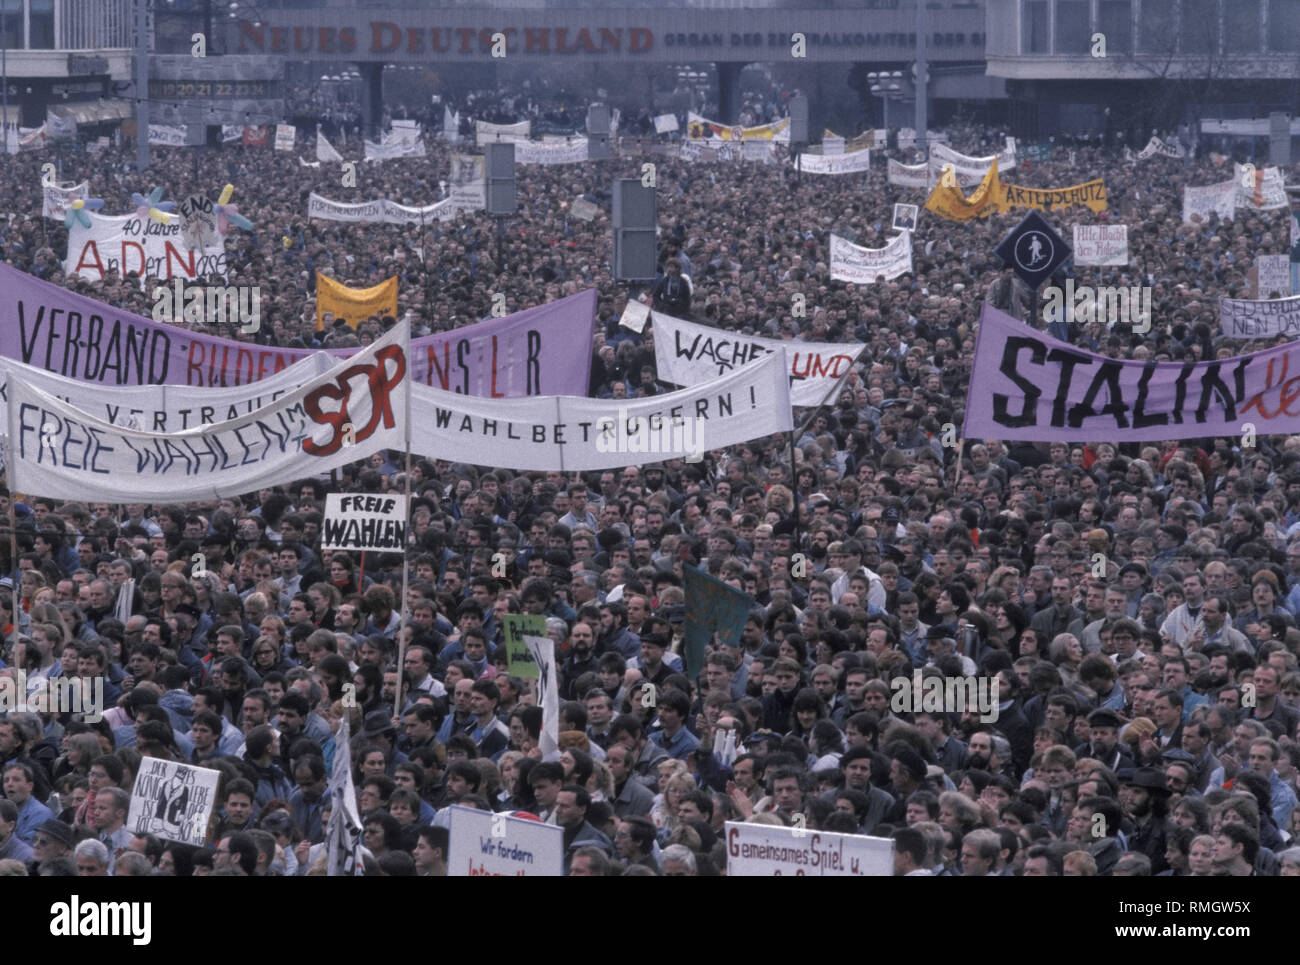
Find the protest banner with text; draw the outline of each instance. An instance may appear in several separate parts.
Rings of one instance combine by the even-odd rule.
[[[727,821],[725,825],[728,876],[893,876],[893,839]]]
[[[324,330],[323,316],[327,313],[332,314],[335,320],[341,319],[354,329],[363,321],[372,316],[397,316],[398,280],[396,276],[387,279],[379,284],[365,288],[351,288],[317,271],[317,331]]]
[[[139,215],[108,216],[96,213],[88,227],[77,220],[69,230],[64,273],[100,282],[110,270],[122,277],[133,271],[139,275],[141,287],[149,275],[164,281],[177,277],[188,280],[211,276],[226,277],[227,261],[223,240],[218,236],[213,246],[195,250],[185,246],[180,219],[174,218],[167,225]]]

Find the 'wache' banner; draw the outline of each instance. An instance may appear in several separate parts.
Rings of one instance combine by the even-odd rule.
[[[116,271],[120,278],[131,272],[138,273],[142,286],[149,275],[166,281],[176,277],[189,281],[201,277],[225,277],[228,272],[223,240],[219,238],[212,247],[195,250],[187,247],[183,238],[180,219],[173,217],[169,224],[161,224],[150,218],[137,215],[107,216],[95,213],[89,227],[76,220],[69,231],[65,273],[96,281],[102,280],[108,271]]]
[[[9,469],[12,488],[57,499],[98,500],[107,493],[124,502],[184,502],[249,492],[328,472],[386,449],[404,449],[408,427],[409,359],[409,323],[399,323],[389,334],[268,406],[233,420],[171,433],[151,433],[113,425],[25,383],[11,371],[8,383]]]
[[[250,385],[208,388],[197,395],[190,387],[162,385],[116,386],[100,385],[65,378],[11,359],[0,359],[0,401],[8,402],[8,378],[11,371],[26,384],[64,401],[84,412],[115,425],[150,432],[173,432],[235,419],[270,405],[335,364],[337,360],[319,351],[283,370]]]
[[[865,348],[863,343],[788,342],[783,340],[743,335],[701,325],[658,312],[651,312],[657,371],[663,381],[682,386],[703,385],[756,359],[780,353],[787,357],[790,401],[793,406],[817,406],[824,402],[827,394],[854,363]]]
[[[1254,300],[1221,298],[1219,303],[1221,328],[1224,337],[1241,339],[1270,338],[1281,336],[1294,337],[1300,334],[1300,296],[1267,300]]]
[[[688,458],[793,428],[785,360],[773,354],[700,385],[652,397],[622,400],[557,397],[533,399],[488,399],[460,396],[417,385],[413,399],[412,447],[415,452],[445,460],[520,470],[553,471],[587,471],[645,464],[673,458]]]
[[[830,245],[830,271],[832,280],[847,281],[856,284],[873,284],[882,278],[889,280],[913,271],[911,233],[904,231],[894,237],[883,248],[873,249],[859,246],[832,233]]]
[[[1244,423],[1252,424],[1260,435],[1300,433],[1300,349],[1293,342],[1252,354],[1196,363],[1123,361],[1083,350],[1041,333],[984,304],[976,343],[972,381],[964,420],[963,437],[1041,442],[1117,439],[1138,442],[1241,435]]]
[[[17,321],[0,327],[0,355],[70,378],[109,385],[174,384],[200,387],[241,385],[259,381],[311,355],[313,350],[275,347],[199,334],[176,325],[164,324],[115,308],[0,264],[0,316]],[[591,352],[574,352],[574,344],[590,344],[597,294],[591,289],[553,302],[412,341],[413,379],[454,392],[497,397],[552,394],[585,395],[589,387]],[[336,349],[328,354],[346,358],[356,349]]]

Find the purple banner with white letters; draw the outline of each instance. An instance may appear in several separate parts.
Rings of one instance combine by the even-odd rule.
[[[963,438],[1035,441],[1158,441],[1217,436],[1240,436],[1251,429],[1260,435],[1300,433],[1300,345],[1290,343],[1252,354],[1196,363],[1121,361],[1078,348],[1030,328],[986,304],[982,312],[963,427]]]
[[[168,384],[202,387],[248,385],[282,370],[318,350],[274,347],[198,334],[176,325],[160,323],[64,289],[6,265],[0,265],[0,355],[62,376],[86,382],[117,386]],[[596,291],[591,289],[548,304],[411,341],[412,376],[415,382],[462,394],[494,398],[552,395],[588,395]],[[344,358],[358,349],[331,350],[331,354]]]

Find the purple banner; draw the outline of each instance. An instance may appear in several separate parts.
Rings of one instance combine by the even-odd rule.
[[[175,384],[200,387],[245,385],[265,378],[312,354],[313,349],[279,348],[203,335],[109,306],[0,264],[0,355],[73,379],[107,385]],[[496,398],[548,395],[588,395],[596,291],[591,289],[562,299],[500,318],[490,318],[450,332],[414,339],[411,343],[412,376],[416,382],[467,395]],[[344,358],[359,349],[342,349],[329,353]]]
[[[985,303],[981,317],[962,437],[1032,441],[1158,441],[1217,436],[1241,436],[1251,426],[1259,435],[1300,433],[1300,347],[1293,343],[1242,356],[1197,363],[1164,363],[1116,360],[1072,346],[1026,326]]]

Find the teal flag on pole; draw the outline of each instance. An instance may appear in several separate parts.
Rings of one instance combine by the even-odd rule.
[[[687,677],[694,682],[704,666],[707,645],[715,631],[723,644],[733,648],[741,647],[741,635],[752,605],[752,599],[742,591],[723,582],[694,566],[683,565],[686,606],[684,633],[684,642]]]

